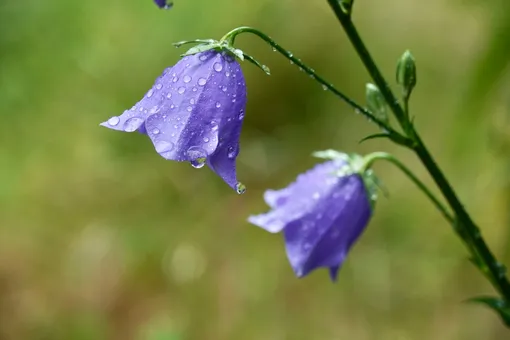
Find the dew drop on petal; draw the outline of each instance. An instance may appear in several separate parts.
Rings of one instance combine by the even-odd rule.
[[[246,192],[246,187],[243,183],[239,182],[236,185],[236,191],[238,194],[242,194]]]
[[[227,153],[229,159],[235,158],[237,155],[237,151],[235,147],[231,146],[227,149],[228,155]]]
[[[134,117],[127,120],[124,125],[124,131],[128,132],[132,132],[138,129],[140,125],[143,121],[143,119],[138,117]]]
[[[154,128],[152,131],[152,134],[156,135],[160,133],[160,130],[158,128]]]
[[[189,83],[192,79],[189,75],[185,75],[183,78],[183,82],[185,83]]]
[[[226,77],[230,77],[230,72],[228,71],[225,73]]]
[[[220,108],[221,107],[221,103],[220,102],[216,102],[216,106],[215,104],[216,108]]]
[[[169,99],[172,97],[172,94],[169,92],[166,97]]]
[[[175,108],[175,105],[173,104],[171,104],[170,108],[173,109]]]
[[[116,126],[119,122],[120,121],[119,117],[115,116],[113,117],[112,117],[107,121],[110,126]]]
[[[227,91],[227,87],[223,86],[222,89],[223,92],[226,92]]]
[[[198,81],[198,85],[203,86],[205,85],[207,81],[206,80],[205,78],[199,78]]]
[[[173,83],[176,83],[177,82],[179,78],[176,76],[174,76],[172,80]]]
[[[195,88],[194,86],[192,89],[193,92],[196,92],[197,90],[196,86]]]
[[[162,88],[162,84],[158,83],[156,86],[156,89],[160,90]]]
[[[147,92],[147,96],[148,98],[152,97],[153,93],[153,89],[151,89]]]
[[[183,87],[179,87],[177,92],[180,94],[183,94],[185,92],[185,88]]]
[[[209,142],[209,138],[205,137],[203,139],[204,143],[205,143]]]
[[[195,99],[193,98],[191,98],[189,102],[191,103],[189,104],[195,104]]]
[[[192,106],[188,106],[187,109],[188,112],[191,112],[192,110]]]
[[[244,119],[245,115],[244,111],[242,108],[239,112],[238,119],[240,120]]]
[[[205,164],[207,156],[207,154],[205,150],[200,147],[196,146],[191,146],[187,151],[187,155],[190,159],[190,161],[191,165],[195,168],[202,168]]]
[[[207,56],[203,54],[204,55],[202,55],[198,58],[202,61],[205,61],[207,58]]]
[[[223,67],[220,63],[215,63],[213,67],[215,71],[220,72],[222,71]]]
[[[155,150],[159,153],[165,153],[170,151],[174,148],[174,144],[172,142],[162,141],[159,141],[155,142]]]

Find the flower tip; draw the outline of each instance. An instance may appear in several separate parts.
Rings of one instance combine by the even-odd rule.
[[[154,0],[154,2],[159,8],[167,10],[172,8],[173,7],[173,3],[172,1],[164,0]]]

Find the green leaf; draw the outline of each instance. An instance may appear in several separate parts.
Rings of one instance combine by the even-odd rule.
[[[510,307],[507,302],[501,299],[496,297],[482,296],[483,297],[478,297],[467,300],[467,302],[474,303],[480,303],[485,305],[492,309],[498,313],[500,317],[507,327],[510,327]]]

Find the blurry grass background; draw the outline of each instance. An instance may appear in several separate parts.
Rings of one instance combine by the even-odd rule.
[[[282,239],[246,223],[247,215],[268,210],[261,197],[265,188],[281,188],[316,162],[310,152],[331,147],[351,152],[390,151],[402,158],[428,183],[432,183],[413,155],[384,141],[357,143],[375,128],[255,37],[240,36],[238,46],[272,68],[271,78],[250,64],[244,64],[249,100],[238,164],[238,177],[249,189],[240,197],[209,170],[195,170],[188,164],[169,162],[158,156],[148,139],[142,135],[119,133],[99,127],[98,123],[138,102],[164,68],[175,63],[183,51],[172,48],[171,42],[197,38],[218,38],[235,26],[248,25],[262,29],[359,102],[363,101],[364,85],[369,80],[325,1],[176,0],[172,11],[159,11],[150,0],[74,1],[1,0],[0,13],[0,339],[145,339],[150,340],[277,339],[389,339],[505,339],[510,337],[491,310],[461,302],[470,297],[494,292],[468,262],[466,251],[428,201],[396,169],[379,164],[377,171],[392,195],[380,199],[373,220],[342,269],[338,283],[332,285],[324,269],[300,280],[295,278],[285,256]],[[479,1],[357,0],[354,18],[372,53],[391,81],[398,56],[407,48],[417,57],[419,81],[410,105],[420,131],[498,256],[510,265],[510,75],[510,3],[506,0]]]

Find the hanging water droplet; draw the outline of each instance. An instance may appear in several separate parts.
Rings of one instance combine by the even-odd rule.
[[[232,100],[232,103],[235,103],[236,101],[236,99],[234,97]]]
[[[209,138],[205,137],[203,139],[204,143],[205,143],[209,142]]]
[[[171,142],[163,141],[158,141],[156,142],[155,143],[155,150],[159,153],[165,153],[170,151],[173,150],[174,146],[175,145]]]
[[[156,89],[160,90],[162,88],[162,84],[158,83],[156,86]]]
[[[185,92],[185,88],[183,87],[179,87],[177,92],[180,94],[183,94]]]
[[[227,91],[227,87],[223,86],[222,89],[223,92],[226,92]]]
[[[215,104],[216,108],[220,108],[221,107],[221,103],[220,102],[216,102],[216,106]]]
[[[183,78],[183,82],[185,83],[189,83],[192,79],[189,75],[185,75]]]
[[[189,102],[191,103],[189,104],[195,104],[195,99],[193,98],[191,98]]]
[[[196,146],[191,146],[187,151],[187,156],[189,157],[191,165],[195,168],[202,168],[205,164],[207,156],[207,154],[205,150],[200,147]]]
[[[143,122],[144,121],[142,118],[136,117],[134,117],[127,120],[124,125],[124,131],[128,132],[132,132],[138,129]]]
[[[215,63],[213,67],[215,71],[220,72],[222,71],[223,67],[220,63]]]
[[[176,83],[177,82],[179,78],[176,76],[174,76],[172,80],[173,83]]]
[[[170,108],[173,109],[175,108],[175,105],[173,104],[171,104]]]
[[[322,89],[325,91],[329,89],[328,88],[326,85],[322,85]]]
[[[290,59],[290,64],[293,65],[295,63],[291,60]]]
[[[187,109],[188,112],[191,112],[192,110],[192,106],[188,106]]]
[[[158,128],[155,128],[152,130],[152,134],[156,135],[159,134],[160,130]]]
[[[172,97],[172,94],[169,92],[166,97],[169,99]]]
[[[236,191],[238,194],[242,194],[246,192],[246,187],[243,183],[239,182],[236,185]]]
[[[225,75],[227,76],[225,77],[230,77],[230,72],[228,71],[226,71]]]
[[[153,89],[150,89],[147,93],[147,98],[150,98],[153,94]]]
[[[231,146],[227,149],[228,155],[227,153],[229,159],[231,159],[236,157],[238,153],[237,154],[237,149],[235,147]]]
[[[245,114],[243,109],[242,108],[239,112],[238,119],[240,120],[244,119]]]
[[[113,117],[112,117],[107,121],[110,126],[116,126],[119,122],[120,121],[119,117],[115,116]]]
[[[211,131],[217,131],[219,129],[218,125],[213,125],[211,129]]]
[[[203,54],[198,58],[202,61],[205,61],[207,58],[207,56]]]
[[[198,81],[198,85],[203,86],[206,84],[207,80],[204,78],[199,78]]]
[[[289,50],[287,56],[290,58],[294,57],[293,56],[293,52],[292,54]]]

